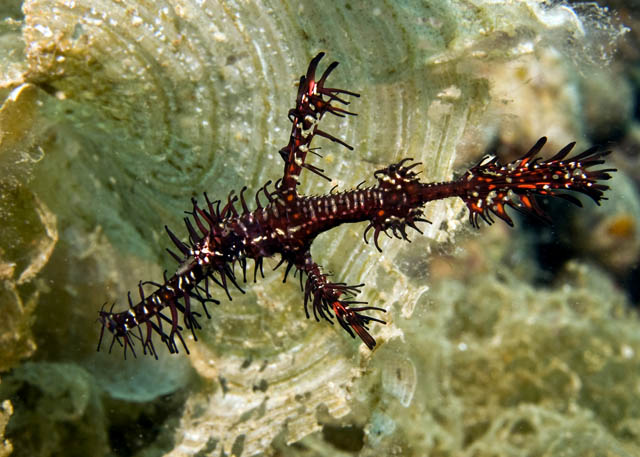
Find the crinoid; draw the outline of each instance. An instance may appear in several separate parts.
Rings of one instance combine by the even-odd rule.
[[[300,80],[295,107],[288,112],[292,125],[289,143],[279,151],[285,163],[282,177],[270,191],[268,182],[255,195],[256,208],[250,211],[244,196],[245,188],[236,196],[232,191],[225,202],[212,201],[204,194],[204,206],[192,199],[191,219],[184,218],[189,237],[185,244],[167,228],[168,234],[179,252],[168,251],[179,264],[175,273],[160,283],[144,282],[139,283],[139,299],[133,300],[129,294],[129,309],[118,312],[101,310],[99,319],[102,325],[98,350],[106,327],[113,335],[110,350],[116,342],[134,354],[134,344],[137,339],[145,352],[157,357],[152,334],[157,334],[172,354],[178,351],[176,337],[189,353],[181,332],[185,329],[191,331],[195,340],[201,315],[193,309],[194,301],[201,305],[205,314],[210,318],[206,305],[219,302],[213,296],[216,285],[230,298],[230,285],[242,291],[234,267],[239,264],[246,282],[247,258],[255,261],[254,280],[262,267],[264,258],[281,255],[280,265],[285,264],[285,279],[292,268],[306,275],[304,290],[304,307],[308,318],[312,312],[316,320],[336,321],[353,337],[358,336],[371,350],[377,344],[368,331],[371,322],[385,323],[369,313],[386,311],[353,299],[363,286],[330,281],[309,253],[312,243],[319,234],[345,223],[369,222],[363,237],[373,230],[373,243],[380,250],[378,239],[381,233],[389,231],[398,238],[407,240],[407,227],[420,231],[416,223],[427,222],[423,217],[423,206],[434,200],[455,197],[463,199],[469,210],[471,224],[477,228],[480,218],[490,224],[494,215],[513,226],[505,207],[546,217],[534,198],[538,195],[560,197],[580,206],[573,193],[586,194],[599,204],[607,187],[602,183],[614,169],[594,169],[610,151],[592,148],[572,157],[567,158],[575,143],[567,145],[551,158],[543,161],[538,155],[547,140],[543,136],[523,157],[504,165],[499,164],[496,157],[487,156],[457,180],[438,183],[421,183],[414,170],[419,164],[406,159],[375,172],[377,183],[370,187],[311,197],[299,194],[297,188],[303,167],[329,180],[323,170],[306,162],[313,138],[319,135],[352,150],[348,144],[318,127],[326,112],[341,117],[355,114],[344,109],[349,103],[345,98],[360,96],[353,92],[326,86],[327,79],[338,63],[331,63],[318,80],[315,70],[324,54],[320,53],[311,60],[306,74]],[[144,286],[154,289],[145,295]],[[264,196],[265,206],[260,198],[260,191]]]

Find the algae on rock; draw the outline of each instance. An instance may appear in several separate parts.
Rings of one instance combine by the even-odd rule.
[[[14,397],[13,407],[21,413],[13,416],[8,426],[8,432],[15,436],[14,444],[17,455],[86,455],[90,449],[92,455],[105,455],[107,450],[107,430],[103,408],[98,389],[90,374],[76,364],[28,362],[13,370],[10,375],[4,377],[0,390],[0,395]],[[15,395],[20,391],[20,396]]]
[[[13,450],[13,446],[9,440],[4,439],[4,434],[6,426],[13,412],[13,408],[11,402],[8,400],[4,400],[0,408],[0,440],[3,440],[0,444],[0,457],[5,457],[10,455]]]
[[[4,222],[0,236],[0,300],[3,318],[0,323],[0,371],[5,371],[16,365],[20,359],[30,356],[36,350],[30,329],[33,322],[35,309],[40,293],[36,278],[49,260],[58,239],[56,217],[29,187],[29,175],[39,159],[36,143],[36,134],[40,129],[35,127],[38,97],[37,91],[31,84],[21,84],[11,92],[0,108],[0,216]]]

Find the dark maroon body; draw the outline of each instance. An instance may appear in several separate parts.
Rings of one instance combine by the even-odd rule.
[[[349,104],[340,97],[359,95],[345,90],[324,87],[325,81],[337,64],[331,63],[320,79],[316,80],[315,71],[323,53],[311,60],[306,76],[301,76],[295,108],[288,113],[293,124],[288,145],[279,151],[285,163],[283,176],[270,191],[268,182],[256,195],[256,209],[250,210],[241,190],[239,198],[232,192],[224,205],[219,201],[210,202],[205,193],[205,203],[201,207],[194,199],[191,218],[184,218],[189,240],[185,242],[166,229],[179,252],[169,251],[179,264],[175,274],[159,283],[142,281],[139,286],[139,300],[133,301],[129,296],[129,308],[123,312],[99,311],[102,324],[101,339],[105,328],[113,334],[111,348],[116,341],[133,352],[135,339],[141,341],[143,352],[158,356],[151,337],[155,332],[173,353],[178,351],[176,337],[189,352],[182,336],[184,328],[191,330],[195,339],[200,314],[191,307],[195,299],[210,318],[206,304],[220,302],[212,296],[211,285],[224,291],[228,297],[230,284],[241,290],[235,267],[239,265],[246,282],[247,259],[255,262],[253,275],[255,280],[264,258],[279,254],[286,267],[285,278],[293,267],[304,276],[304,308],[309,318],[309,304],[316,320],[336,321],[353,337],[357,336],[372,350],[377,343],[368,331],[371,322],[385,322],[364,312],[384,310],[353,299],[363,285],[330,282],[311,256],[310,248],[317,235],[346,223],[369,222],[363,234],[366,243],[370,230],[377,249],[379,234],[390,232],[398,238],[407,240],[407,227],[419,231],[417,223],[424,222],[423,209],[427,203],[438,199],[461,197],[469,210],[471,224],[477,228],[480,218],[492,224],[494,215],[512,226],[512,221],[505,211],[507,207],[545,217],[535,200],[536,195],[563,197],[576,204],[581,204],[571,193],[583,193],[599,203],[607,186],[602,183],[613,169],[593,170],[609,152],[594,148],[565,160],[575,143],[569,144],[546,162],[537,156],[547,140],[543,137],[521,158],[505,165],[500,165],[495,157],[486,157],[457,180],[440,183],[420,183],[414,170],[418,164],[406,159],[377,171],[375,185],[313,197],[300,195],[296,187],[303,167],[325,178],[324,171],[306,162],[313,137],[320,136],[353,149],[341,140],[319,129],[318,125],[326,112],[339,116],[354,114],[336,106]]]

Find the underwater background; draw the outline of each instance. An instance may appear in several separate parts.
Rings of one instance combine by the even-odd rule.
[[[2,0],[0,12],[0,456],[465,456],[640,456],[640,240],[639,5],[631,2],[585,3],[525,0],[350,1],[80,0]],[[407,156],[421,162],[423,182],[456,178],[489,151],[507,162],[523,154],[543,135],[550,139],[542,155],[548,157],[573,140],[579,151],[600,143],[613,150],[606,163],[617,169],[602,207],[585,199],[581,209],[562,201],[539,200],[554,222],[550,225],[514,213],[515,229],[500,223],[472,230],[462,200],[430,202],[424,213],[431,223],[409,243],[394,239],[382,240],[383,254],[361,240],[365,224],[346,225],[323,235],[313,245],[314,258],[340,281],[366,284],[359,298],[386,309],[387,326],[372,326],[378,345],[373,353],[336,327],[306,319],[296,278],[284,285],[275,260],[265,263],[265,278],[221,300],[187,354],[123,359],[121,347],[95,352],[99,334],[98,311],[104,303],[122,310],[140,280],[157,281],[174,267],[164,226],[185,237],[182,220],[193,196],[222,198],[246,185],[250,195],[282,173],[279,149],[286,144],[298,78],[318,51],[339,62],[330,84],[362,94],[349,107],[358,117],[323,120],[323,127],[355,147],[352,152],[319,138],[324,158],[312,158],[332,179],[331,183],[303,171],[302,192],[316,195],[373,181],[373,172]]]

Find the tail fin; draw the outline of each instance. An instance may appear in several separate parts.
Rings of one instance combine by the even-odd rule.
[[[536,195],[559,197],[581,206],[581,202],[571,192],[582,193],[592,198],[597,204],[606,199],[603,194],[609,187],[600,182],[611,178],[609,173],[617,170],[612,168],[593,170],[593,167],[604,163],[604,159],[611,151],[597,147],[593,147],[573,157],[565,158],[576,144],[571,142],[547,161],[537,156],[547,141],[546,137],[542,137],[523,157],[502,166],[494,156],[487,156],[466,172],[459,182],[464,191],[460,196],[465,202],[470,212],[470,222],[474,227],[478,227],[479,217],[489,224],[494,222],[492,214],[503,220],[512,227],[513,222],[506,211],[506,206],[546,219],[546,215],[534,200]]]

